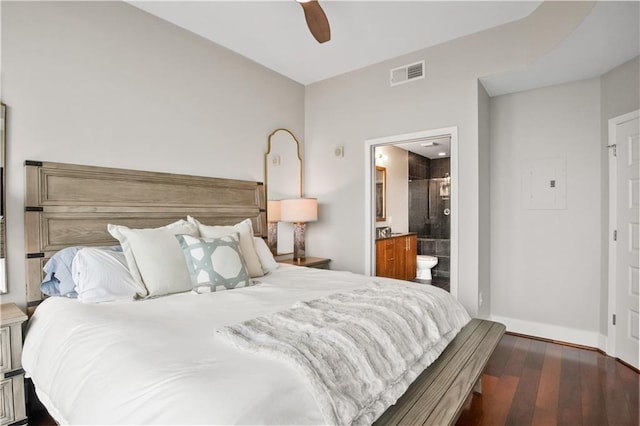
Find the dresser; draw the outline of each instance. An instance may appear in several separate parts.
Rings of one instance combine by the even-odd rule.
[[[416,234],[407,234],[393,235],[386,238],[381,238],[376,240],[376,275],[378,276],[412,281],[416,277],[417,259],[417,238]]]
[[[24,374],[21,363],[22,349],[22,324],[27,320],[27,316],[13,303],[0,305],[0,371],[2,375],[0,383],[0,425],[21,425],[27,423],[26,409],[25,405]]]

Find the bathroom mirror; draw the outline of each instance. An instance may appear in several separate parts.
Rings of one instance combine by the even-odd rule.
[[[0,294],[8,293],[6,266],[6,216],[5,214],[6,208],[5,204],[6,200],[6,189],[5,144],[6,116],[6,107],[4,104],[0,104]]]
[[[296,138],[288,129],[278,129],[269,135],[267,151],[265,158],[265,180],[267,201],[274,201],[291,198],[297,198],[302,196],[302,163],[299,144]],[[293,235],[293,224],[277,221],[277,243],[272,251],[277,255],[292,253],[294,244]],[[267,212],[268,218],[274,216]],[[269,228],[273,227],[273,223],[269,223]]]
[[[376,198],[376,222],[382,222],[386,221],[386,168],[381,166],[376,166],[375,180]]]

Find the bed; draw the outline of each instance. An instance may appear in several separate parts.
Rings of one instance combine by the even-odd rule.
[[[249,217],[255,237],[266,236],[265,200],[262,183],[32,161],[26,163],[27,181],[25,224],[27,251],[27,297],[31,317],[25,339],[23,363],[27,375],[33,381],[38,397],[57,422],[75,424],[307,424],[344,423],[415,423],[440,424],[453,423],[505,328],[500,324],[470,319],[462,307],[441,289],[375,277],[282,265],[269,273],[253,279],[256,285],[203,295],[190,291],[142,300],[91,304],[60,297],[45,298],[40,292],[43,264],[59,250],[73,246],[103,246],[118,243],[106,230],[110,222],[138,228],[157,227],[189,215],[209,224],[232,225]],[[329,306],[328,315],[340,311],[333,303],[345,303],[345,313],[354,309],[342,299],[358,300],[374,292],[415,292],[448,326],[434,326],[439,338],[428,345],[432,354],[419,357],[431,367],[415,363],[412,374],[402,373],[403,380],[414,384],[400,383],[354,415],[351,402],[327,402],[305,366],[291,362],[274,349],[262,340],[250,350],[239,343],[237,334],[264,319],[273,320],[283,313],[311,309],[315,313],[321,304]],[[310,351],[329,351],[333,350],[314,346]],[[366,354],[371,360],[381,348]],[[341,416],[326,415],[332,410]],[[354,394],[362,387],[355,384]]]

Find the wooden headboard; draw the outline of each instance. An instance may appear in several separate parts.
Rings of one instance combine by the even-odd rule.
[[[190,215],[208,225],[231,225],[247,218],[252,220],[255,235],[263,238],[267,235],[264,185],[260,182],[172,174],[36,161],[26,161],[25,229],[27,306],[33,308],[45,297],[40,291],[40,283],[43,278],[42,268],[48,259],[59,250],[72,246],[105,246],[119,243],[107,232],[107,224],[112,223],[137,228],[159,227]]]

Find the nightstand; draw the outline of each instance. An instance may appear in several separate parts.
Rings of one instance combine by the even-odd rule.
[[[307,257],[300,260],[289,259],[278,261],[282,263],[298,266],[301,266],[319,269],[329,269],[329,264],[331,259],[312,257]]]
[[[22,325],[28,318],[14,303],[0,304],[0,372],[2,376],[0,380],[0,425],[21,425],[27,423],[26,409],[25,405],[24,374],[21,363],[22,349]]]

